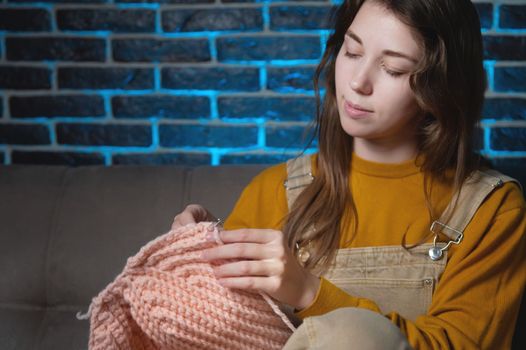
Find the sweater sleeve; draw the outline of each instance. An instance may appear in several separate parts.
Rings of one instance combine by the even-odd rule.
[[[374,302],[368,299],[355,297],[349,294],[332,283],[325,278],[321,278],[320,286],[313,302],[306,308],[297,312],[296,315],[301,319],[311,316],[321,315],[336,309],[344,307],[358,307],[368,309],[375,312],[380,312],[380,310]]]
[[[285,191],[283,184],[286,177],[286,171],[285,164],[279,164],[266,169],[256,176],[245,188],[236,203],[232,211],[225,221],[224,228],[229,230],[245,228],[268,229],[281,229],[284,219],[288,212]]]
[[[400,328],[415,349],[506,349],[510,348],[520,303],[526,280],[526,210],[522,194],[515,184],[506,184],[483,203],[464,232],[464,240],[461,244],[450,249],[450,258],[435,291],[427,314],[420,316],[413,322],[394,312],[384,315]],[[373,301],[367,299],[354,297],[323,279],[317,295],[312,305],[296,314],[301,318],[323,314],[341,307],[360,307],[379,312],[379,309]]]

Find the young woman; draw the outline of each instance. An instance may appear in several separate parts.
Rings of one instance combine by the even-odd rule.
[[[241,195],[220,236],[225,244],[209,250],[202,257],[209,260],[232,258],[237,260],[217,267],[215,273],[221,284],[231,288],[263,291],[282,303],[294,307],[295,315],[303,321],[284,349],[327,348],[387,349],[392,348],[437,349],[509,349],[526,278],[526,207],[519,185],[510,178],[481,167],[473,150],[475,127],[480,117],[486,84],[479,21],[474,5],[468,0],[348,0],[341,5],[335,16],[335,27],[315,76],[318,110],[316,123],[320,153],[269,168],[253,179]],[[215,218],[200,205],[190,205],[174,219],[174,226]],[[325,96],[320,103],[318,81],[325,75]]]

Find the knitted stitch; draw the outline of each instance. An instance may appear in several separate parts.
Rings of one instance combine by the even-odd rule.
[[[220,243],[217,228],[211,223],[198,223],[175,229],[145,245],[135,256],[129,258],[121,274],[93,299],[87,315],[91,314],[89,350],[126,349],[229,349],[281,349],[295,328],[268,295],[238,290],[228,289],[220,285],[214,275],[212,265],[226,262],[208,263],[200,259],[200,252],[219,243],[206,241],[206,235],[213,227],[216,240]]]

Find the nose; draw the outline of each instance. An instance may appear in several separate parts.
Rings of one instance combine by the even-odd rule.
[[[356,70],[350,82],[350,85],[353,91],[357,92],[358,94],[367,95],[371,95],[373,91],[373,85],[371,79],[370,73],[367,67],[363,66]]]

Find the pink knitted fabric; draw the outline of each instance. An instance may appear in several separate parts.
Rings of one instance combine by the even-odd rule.
[[[295,328],[267,295],[229,289],[219,285],[213,273],[211,264],[200,259],[200,251],[218,244],[206,241],[205,236],[211,222],[189,225],[169,232],[144,246],[137,255],[129,258],[123,272],[94,299],[87,314],[91,314],[89,348],[93,350],[128,349],[281,349]]]

